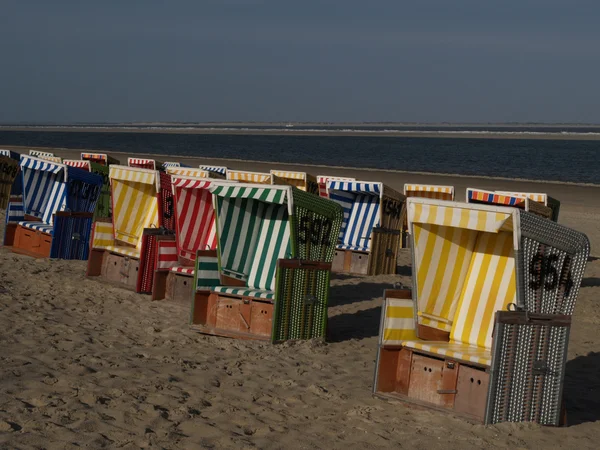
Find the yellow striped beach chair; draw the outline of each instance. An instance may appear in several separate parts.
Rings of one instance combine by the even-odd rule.
[[[232,181],[236,181],[246,183],[267,184],[271,184],[271,180],[272,178],[270,173],[252,172],[251,171],[235,170],[229,169],[226,176],[228,180]]]
[[[487,423],[510,421],[532,421],[550,425],[559,425],[562,413],[562,389],[571,317],[589,253],[589,242],[586,236],[518,208],[412,198],[407,200],[408,223],[411,230],[413,265],[412,299],[407,292],[386,293],[382,313],[374,387],[375,394],[430,406]]]
[[[316,177],[305,172],[275,170],[271,170],[270,173],[272,177],[271,181],[273,185],[280,185],[284,184],[296,187],[301,190],[312,194],[319,195],[319,188]]]

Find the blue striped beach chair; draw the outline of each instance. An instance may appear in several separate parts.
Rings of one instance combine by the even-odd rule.
[[[405,201],[405,196],[379,182],[350,181],[330,180],[327,185],[328,197],[342,206],[344,214],[344,218],[332,267],[334,272],[376,275],[381,274],[396,274],[396,259],[400,241],[401,216]]]
[[[50,152],[41,151],[37,150],[29,150],[29,156],[32,156],[41,159],[46,160],[51,162],[60,163],[62,162],[62,159],[59,157]]]
[[[386,292],[382,312],[374,385],[374,394],[427,406],[486,423],[532,421],[547,425],[560,425],[563,417],[563,386],[571,318],[589,254],[589,242],[586,236],[519,208],[443,201],[410,197],[406,202],[413,262],[412,290]]]
[[[87,259],[93,214],[102,186],[102,178],[98,175],[76,168],[30,156],[22,155],[20,161],[21,172],[23,181],[22,219],[15,223],[16,227],[12,244],[14,252],[37,257],[46,257],[66,259]],[[11,208],[11,214],[20,215],[19,208]]]
[[[203,170],[207,170],[211,174],[211,178],[223,179],[227,179],[227,174],[228,168],[224,166],[204,165],[200,165],[199,168]]]
[[[203,333],[242,338],[269,340],[275,342],[291,339],[304,339],[324,337],[326,328],[330,270],[337,236],[342,223],[342,209],[336,203],[302,191],[291,186],[268,186],[257,184],[228,184],[217,181],[210,187],[214,200],[218,241],[216,257],[204,251],[198,251],[196,260],[195,291],[191,317],[192,328]]]

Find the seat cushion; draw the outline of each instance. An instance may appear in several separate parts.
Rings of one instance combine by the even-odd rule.
[[[173,272],[175,272],[180,274],[193,276],[194,274],[194,267],[184,266],[175,266],[170,269]]]
[[[360,246],[356,246],[344,244],[338,244],[337,249],[344,250],[359,251],[366,252],[370,251],[368,247]]]
[[[18,222],[18,224],[24,227],[35,231],[39,231],[44,233],[53,234],[53,225],[49,225],[42,222],[32,222],[20,221],[22,222]]]
[[[123,246],[110,245],[105,247],[105,249],[111,252],[130,257],[139,259],[140,257],[140,250],[135,248],[124,246]]]
[[[446,357],[460,361],[469,363],[475,363],[489,367],[491,364],[491,352],[483,347],[476,347],[452,341],[448,342],[414,340],[415,341],[405,341],[401,344],[405,347],[423,351],[429,353]]]
[[[251,289],[243,287],[234,287],[218,286],[213,288],[213,291],[219,293],[236,295],[250,297],[265,299],[274,299],[275,293],[272,291],[255,289]]]

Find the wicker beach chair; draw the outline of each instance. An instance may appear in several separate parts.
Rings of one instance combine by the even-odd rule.
[[[247,183],[266,184],[270,185],[272,177],[270,173],[253,172],[240,170],[235,170],[229,169],[226,175],[226,179],[231,181],[235,181]]]
[[[116,165],[110,165],[109,170],[113,208],[112,219],[99,219],[94,224],[90,257],[88,262],[87,277],[99,276],[109,281],[117,283],[140,292],[151,293],[154,271],[154,261],[152,252],[153,244],[151,236],[170,233],[174,226],[173,202],[170,176],[163,172],[147,169]]]
[[[22,195],[22,182],[20,175],[19,155],[17,153],[0,149],[0,209],[7,209],[10,198],[12,196]]]
[[[204,165],[200,165],[199,167],[200,169],[209,171],[212,175],[211,178],[224,179],[228,178],[227,177],[228,168],[224,166]]]
[[[447,411],[486,423],[510,421],[532,421],[547,425],[561,424],[563,401],[562,391],[571,318],[589,253],[589,242],[586,236],[518,208],[449,202],[427,199],[407,199],[407,206],[413,261],[413,290],[386,291],[382,314],[373,393],[384,397],[395,398]]]
[[[101,218],[112,218],[112,210],[111,193],[109,177],[109,167],[104,165],[99,164],[90,160],[63,160],[63,164],[81,169],[101,176],[103,180],[103,184],[101,190],[99,198],[96,204],[96,208],[94,212],[94,220]]]
[[[550,208],[552,212],[551,220],[557,223],[560,209],[560,201],[544,193],[534,193],[518,192],[500,191],[496,191],[497,194],[501,194],[505,195],[525,197],[531,200],[542,204]]]
[[[5,245],[11,245],[14,252],[36,257],[45,257],[67,259],[87,259],[93,214],[102,186],[102,178],[98,175],[65,165],[22,154],[20,163],[23,186],[23,198],[12,208],[6,228],[13,228],[5,234]]]
[[[329,198],[327,190],[327,182],[331,180],[332,181],[355,181],[355,178],[343,177],[325,176],[321,175],[317,175],[317,181],[319,188],[319,197]]]
[[[113,157],[107,154],[102,153],[98,153],[82,152],[80,156],[81,160],[87,160],[98,164],[102,166],[119,165],[120,161]]]
[[[326,330],[330,272],[336,237],[339,233],[343,214],[340,206],[336,203],[302,191],[292,186],[269,186],[254,184],[228,184],[216,182],[209,188],[214,197],[218,240],[217,252],[197,251],[195,293],[192,307],[191,328],[202,333],[275,342],[291,339],[324,338]]]
[[[486,204],[500,206],[507,206],[516,207],[540,216],[549,219],[552,217],[553,212],[551,208],[540,203],[525,196],[521,196],[506,194],[501,194],[496,192],[473,188],[467,188],[466,193],[466,199],[467,203],[482,204]]]
[[[153,300],[168,299],[189,305],[190,299],[193,295],[193,290],[196,256],[198,251],[212,252],[216,257],[216,246],[217,242],[213,196],[209,189],[215,180],[203,178],[181,176],[173,175],[172,181],[174,200],[174,209],[176,226],[174,235],[157,236],[155,241],[156,253],[154,268],[155,272],[152,293]]]
[[[301,190],[315,195],[319,195],[319,188],[316,177],[305,172],[270,170],[271,178],[271,183],[274,185],[288,185],[293,186]]]
[[[357,181],[333,181],[328,182],[327,187],[329,198],[342,206],[344,213],[344,219],[335,253],[332,268],[334,272],[375,275],[396,273],[396,261],[400,242],[401,216],[405,201],[405,196],[390,188],[382,183]]]

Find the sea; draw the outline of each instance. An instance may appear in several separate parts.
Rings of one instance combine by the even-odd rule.
[[[0,147],[17,145],[21,146],[103,150],[107,152],[147,153],[166,155],[165,161],[180,156],[222,158],[360,168],[368,168],[414,172],[464,175],[600,185],[600,130],[600,126],[531,126],[519,125],[497,126],[396,126],[392,125],[356,126],[284,124],[276,125],[146,125],[97,124],[91,125],[49,125],[16,131],[0,125]],[[190,133],[189,131],[218,131],[219,134]],[[503,139],[488,138],[488,134],[503,135]],[[312,135],[295,135],[300,131],[309,131]],[[239,134],[244,132],[255,133],[266,132],[278,134]],[[111,132],[116,127],[128,132]],[[599,139],[579,140],[581,136]],[[105,127],[108,131],[93,131]],[[327,135],[333,132],[345,135]],[[539,134],[549,138],[540,139]],[[404,132],[412,136],[401,136]]]

